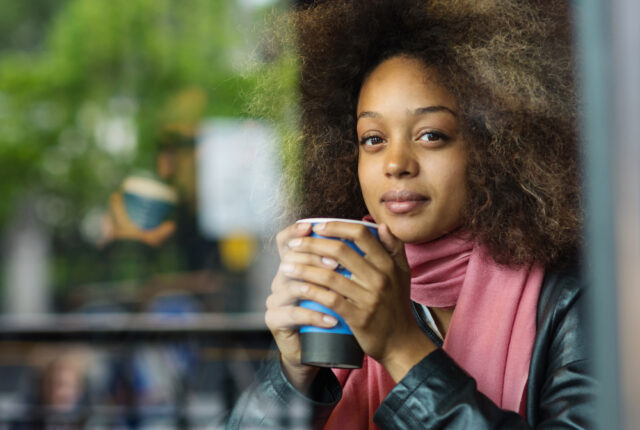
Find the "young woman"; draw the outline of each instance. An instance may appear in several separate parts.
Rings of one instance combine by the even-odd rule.
[[[587,337],[582,309],[583,289],[570,269],[579,243],[580,220],[574,97],[566,11],[558,6],[537,7],[509,1],[345,1],[333,0],[317,4],[294,15],[302,67],[303,171],[304,191],[296,216],[370,218],[379,225],[379,242],[361,225],[336,222],[317,225],[293,224],[277,236],[282,261],[267,302],[266,320],[279,348],[280,360],[269,363],[234,409],[229,427],[297,427],[303,424],[320,428],[587,428],[591,425],[595,384],[588,370]],[[311,299],[334,310],[345,319],[366,355],[362,370],[321,369],[300,364],[299,325],[330,327],[337,323],[332,317],[296,306],[301,299]],[[312,227],[319,235],[353,240],[365,254],[363,258],[339,241],[309,237]],[[349,280],[333,270],[342,265],[354,274]]]

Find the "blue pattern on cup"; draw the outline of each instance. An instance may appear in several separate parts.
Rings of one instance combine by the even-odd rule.
[[[140,228],[144,230],[148,230],[158,227],[161,223],[167,219],[174,207],[173,203],[143,196],[127,192],[123,193],[124,204],[128,215],[133,222]]]

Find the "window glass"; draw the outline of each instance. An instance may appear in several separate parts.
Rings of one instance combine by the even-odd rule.
[[[90,428],[114,428],[131,425],[153,428],[183,428],[220,423],[240,392],[250,383],[259,362],[269,353],[270,335],[264,324],[263,308],[277,260],[273,239],[282,209],[279,186],[282,129],[255,109],[254,99],[265,68],[291,83],[291,70],[265,36],[265,22],[290,6],[278,0],[169,0],[163,1],[97,0],[0,1],[0,243],[0,428],[80,423]],[[293,97],[293,85],[279,88],[280,97]]]

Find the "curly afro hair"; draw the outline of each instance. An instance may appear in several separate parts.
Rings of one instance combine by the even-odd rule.
[[[364,78],[382,61],[396,55],[405,55],[419,59],[435,73],[439,83],[450,91],[457,101],[461,127],[468,149],[467,185],[469,198],[464,211],[464,229],[489,248],[497,263],[516,265],[537,262],[550,266],[560,265],[574,257],[580,243],[581,221],[574,74],[568,6],[562,2],[524,2],[504,0],[329,0],[297,10],[291,16],[301,67],[301,104],[302,126],[301,170],[302,190],[295,215],[300,217],[315,216],[360,218],[367,213],[357,176],[358,147],[355,114],[359,91]]]

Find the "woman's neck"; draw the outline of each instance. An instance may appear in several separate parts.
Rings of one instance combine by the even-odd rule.
[[[441,308],[435,307],[429,307],[429,309],[438,329],[442,335],[443,339],[445,338],[449,327],[452,315],[453,315],[454,307]]]

